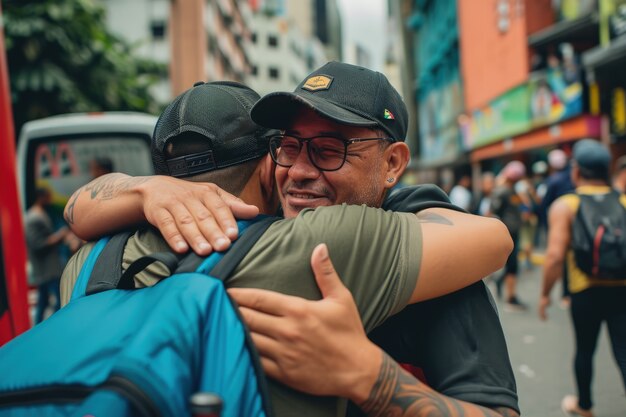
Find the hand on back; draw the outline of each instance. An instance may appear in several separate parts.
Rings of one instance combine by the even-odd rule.
[[[228,291],[238,304],[260,354],[263,367],[268,376],[299,390],[315,395],[335,395],[360,400],[368,394],[375,380],[382,358],[380,350],[367,339],[358,311],[351,294],[337,275],[324,245],[318,245],[313,252],[311,259],[312,268],[323,299],[314,301],[264,290],[245,288],[232,288]]]
[[[192,182],[164,176],[158,176],[143,185],[143,209],[146,219],[159,230],[174,251],[181,253],[186,251],[190,248],[199,255],[208,255],[214,250],[226,250],[230,245],[231,241],[237,238],[238,230],[235,218],[247,219],[255,217],[259,212],[257,207],[246,204],[240,199],[213,184]]]

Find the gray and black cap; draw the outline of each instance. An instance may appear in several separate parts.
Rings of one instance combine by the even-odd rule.
[[[245,85],[233,82],[214,82],[210,83],[198,82],[190,89],[181,94],[163,111],[156,124],[151,145],[153,162],[156,174],[178,177],[185,177],[236,165],[268,154],[268,129],[259,126],[250,119],[249,112],[259,98],[256,92]],[[166,151],[168,143],[182,139],[189,134],[206,138],[206,149],[200,152],[196,149],[190,154],[173,158],[169,157]]]
[[[252,109],[251,116],[256,123],[270,128],[287,129],[303,105],[312,109],[324,117],[342,124],[365,127],[380,128],[396,141],[404,141],[407,133],[408,113],[400,94],[396,91],[383,74],[358,66],[337,62],[329,62],[309,75],[293,92],[281,92],[271,93],[260,99]]]

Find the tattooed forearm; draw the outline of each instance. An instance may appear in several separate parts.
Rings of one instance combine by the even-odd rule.
[[[453,222],[447,218],[441,215],[435,213],[429,212],[418,212],[416,215],[420,223],[436,223],[446,225],[453,225]]]
[[[373,417],[384,416],[445,417],[520,417],[515,411],[505,408],[493,410],[451,398],[436,392],[405,371],[387,355],[383,353],[383,360],[378,377],[370,393],[369,397],[361,406],[364,412]]]
[[[84,191],[87,191],[91,193],[91,199],[108,200],[116,197],[121,193],[133,187],[149,180],[149,177],[124,177],[120,179],[115,176],[105,176],[95,179],[84,187]]]
[[[64,217],[67,223],[70,224],[74,224],[74,210],[76,202],[81,191],[79,188],[72,196],[66,208],[64,213]]]

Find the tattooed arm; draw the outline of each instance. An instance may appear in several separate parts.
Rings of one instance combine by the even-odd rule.
[[[431,417],[447,416],[454,417],[520,417],[517,412],[509,408],[500,408],[492,409],[476,405],[468,402],[462,401],[440,394],[418,380],[403,369],[385,353],[381,351],[382,361],[375,381],[365,400],[361,402],[355,401],[367,415],[372,417],[385,416],[400,416]]]
[[[71,197],[65,209],[64,215],[73,232],[82,239],[89,240],[143,223],[148,222],[158,228],[171,247],[178,252],[185,252],[191,246],[194,251],[201,255],[209,254],[213,248],[220,250],[226,249],[237,235],[237,228],[234,216],[241,218],[249,218],[258,214],[258,208],[246,204],[213,184],[192,182],[165,176],[132,177],[119,173],[114,173],[99,177],[76,191]]]
[[[263,290],[245,288],[232,288],[228,290],[239,306],[261,358],[261,363],[267,375],[291,387],[315,395],[348,397],[369,416],[408,416],[431,417],[440,416],[463,417],[518,417],[518,412],[508,408],[490,409],[443,395],[433,390],[405,371],[377,346],[368,339],[362,326],[357,307],[349,291],[342,283],[331,262],[325,245],[319,245],[313,252],[311,262],[316,281],[323,297],[320,301],[313,301]]]

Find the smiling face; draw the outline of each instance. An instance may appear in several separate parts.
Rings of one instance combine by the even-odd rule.
[[[390,165],[389,154],[391,147],[404,144],[391,144],[371,141],[349,144],[345,163],[338,171],[321,171],[312,164],[307,154],[306,145],[303,146],[293,165],[289,168],[276,166],[276,181],[285,217],[295,217],[302,209],[341,204],[363,204],[379,208],[383,201],[386,190],[395,184],[397,176]],[[294,119],[286,133],[306,138],[328,134],[338,135],[345,139],[358,138],[374,138],[383,136],[376,129],[342,125],[322,117],[310,109],[303,109]],[[394,182],[386,181],[393,176]]]

